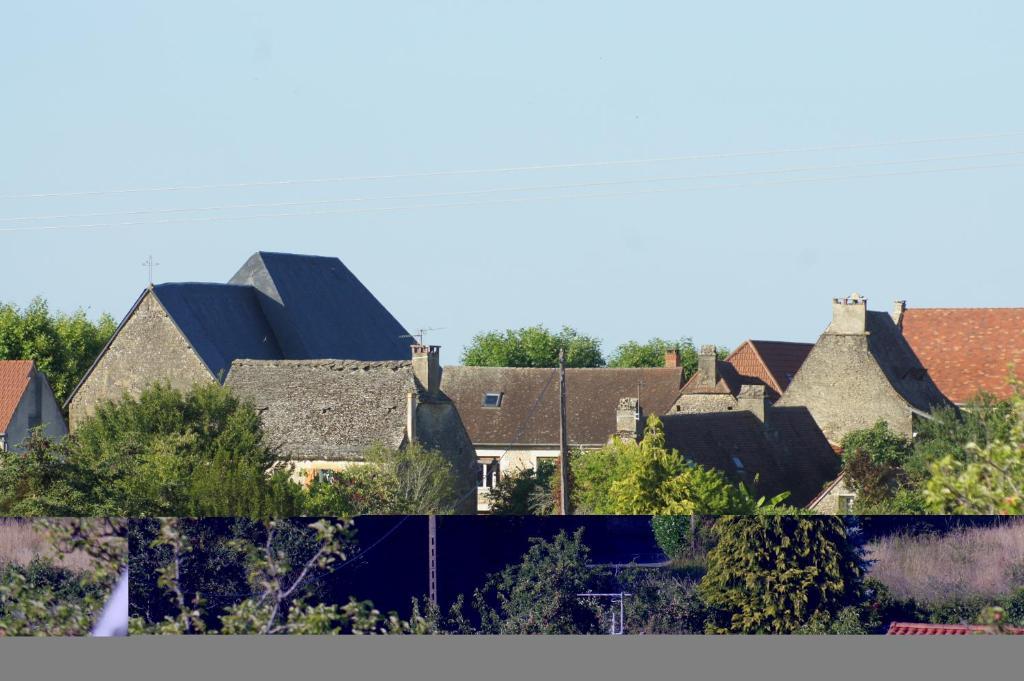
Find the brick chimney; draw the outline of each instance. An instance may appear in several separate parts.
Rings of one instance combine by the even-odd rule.
[[[765,391],[764,385],[742,385],[737,396],[738,409],[752,412],[763,424],[769,406]]]
[[[678,368],[681,363],[681,358],[679,348],[674,348],[669,350],[666,350],[664,358],[664,367],[669,368]]]
[[[430,396],[436,396],[440,394],[441,372],[439,357],[440,346],[431,346],[415,344],[411,346],[412,352],[412,365],[415,378],[421,388]]]
[[[866,308],[867,299],[854,292],[849,297],[833,299],[833,319],[825,333],[854,335],[866,333]]]
[[[906,300],[896,300],[893,304],[893,308],[891,314],[892,317],[896,326],[901,328],[903,316],[906,310]]]
[[[701,376],[701,382],[709,386],[713,386],[717,385],[719,378],[717,371],[717,353],[716,346],[712,345],[702,345],[699,351],[697,371]]]
[[[632,397],[628,397],[619,399],[616,412],[616,435],[623,440],[629,440],[636,441],[639,437],[641,432],[642,422],[638,398]]]

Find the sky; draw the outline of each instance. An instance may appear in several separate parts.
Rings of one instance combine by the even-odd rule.
[[[606,352],[628,339],[688,337],[733,348],[746,338],[813,341],[829,322],[832,298],[860,292],[876,310],[904,298],[911,307],[1020,306],[1021,186],[1024,175],[1024,50],[1018,40],[1024,5],[1012,2],[713,3],[679,2],[181,2],[27,3],[5,5],[0,42],[0,300],[22,305],[41,295],[53,309],[123,317],[149,280],[143,261],[153,255],[156,281],[226,281],[253,251],[264,250],[337,256],[408,329],[436,328],[426,336],[451,364],[476,332],[536,324],[569,326],[603,339]]]

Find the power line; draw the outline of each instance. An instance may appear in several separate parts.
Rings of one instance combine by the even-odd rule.
[[[809,166],[676,176],[662,176],[576,183],[517,186],[448,192],[420,193],[372,197],[353,197],[291,202],[271,202],[215,205],[186,208],[151,209],[38,216],[24,216],[0,218],[0,223],[34,221],[146,215],[154,215],[262,208],[298,207],[347,203],[470,196],[503,193],[587,188],[660,182],[696,180],[838,170],[854,168],[877,167],[1023,155],[1024,150],[1014,150],[975,154],[923,157],[925,158],[860,162],[856,163]]]
[[[72,229],[102,229],[171,224],[180,224],[297,217],[312,217],[330,215],[343,215],[437,208],[469,207],[592,198],[610,198],[669,193],[682,193],[695,191],[777,186],[781,185],[904,176],[951,172],[1020,167],[1023,163],[963,166],[946,168],[922,169],[884,173],[873,173],[805,178],[734,184],[705,185],[694,187],[680,187],[619,192],[565,194],[556,196],[524,197],[475,202],[433,203],[337,210],[330,210],[202,217],[111,223],[96,223],[92,224],[0,227],[0,232],[54,231]]]
[[[1024,135],[1024,131],[994,133],[855,144],[794,147],[708,154],[683,155],[633,159],[574,162],[552,164],[540,164],[504,167],[355,176],[292,179],[227,183],[183,185],[66,192],[48,192],[0,195],[0,199],[61,198],[141,193],[260,187],[416,178],[447,176],[490,174],[547,170],[634,165],[695,160],[707,160],[829,151],[844,151],[912,145],[1005,138]]]

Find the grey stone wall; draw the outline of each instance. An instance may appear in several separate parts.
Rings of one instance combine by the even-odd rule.
[[[214,378],[174,325],[167,314],[151,292],[147,292],[135,311],[118,332],[106,352],[74,396],[69,406],[69,424],[72,431],[80,420],[94,411],[97,404],[103,401],[120,399],[125,393],[136,396],[145,388],[159,380],[165,380],[173,387],[186,391],[197,383],[214,381]]]
[[[704,394],[685,394],[680,396],[670,409],[669,414],[678,413],[707,413],[737,410],[737,400],[730,394],[723,393],[715,394]]]
[[[453,403],[446,402],[420,402],[416,409],[416,440],[426,447],[437,450],[451,462],[459,477],[458,494],[461,499],[456,511],[460,514],[475,514],[477,510],[477,460],[476,451]]]
[[[831,442],[838,444],[849,431],[872,427],[878,420],[885,420],[894,431],[908,437],[912,436],[912,416],[909,406],[894,389],[868,349],[868,336],[864,334],[842,334],[825,332],[821,337],[776,405],[782,407],[802,406],[807,408],[820,428]]]

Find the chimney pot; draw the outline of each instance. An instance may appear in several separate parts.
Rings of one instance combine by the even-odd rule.
[[[616,412],[616,434],[620,439],[636,441],[640,436],[642,424],[641,412],[638,399],[634,397],[626,397],[619,400]]]
[[[749,411],[755,415],[762,423],[765,421],[767,411],[769,407],[764,385],[759,385],[749,384],[741,386],[737,399],[738,409]]]
[[[413,371],[416,380],[421,388],[429,395],[436,396],[440,394],[441,370],[439,359],[440,346],[415,344],[411,346]]]
[[[845,298],[833,298],[833,319],[826,332],[836,334],[866,334],[866,323],[867,299],[855,293]]]
[[[891,314],[895,323],[899,327],[901,327],[904,313],[906,309],[906,300],[896,300],[893,304],[893,308]]]
[[[681,360],[679,348],[673,348],[665,352],[664,365],[667,368],[676,368],[680,366]]]
[[[717,371],[717,349],[715,345],[702,345],[698,357],[698,372],[701,376],[702,383],[711,386],[717,385],[719,378]]]

